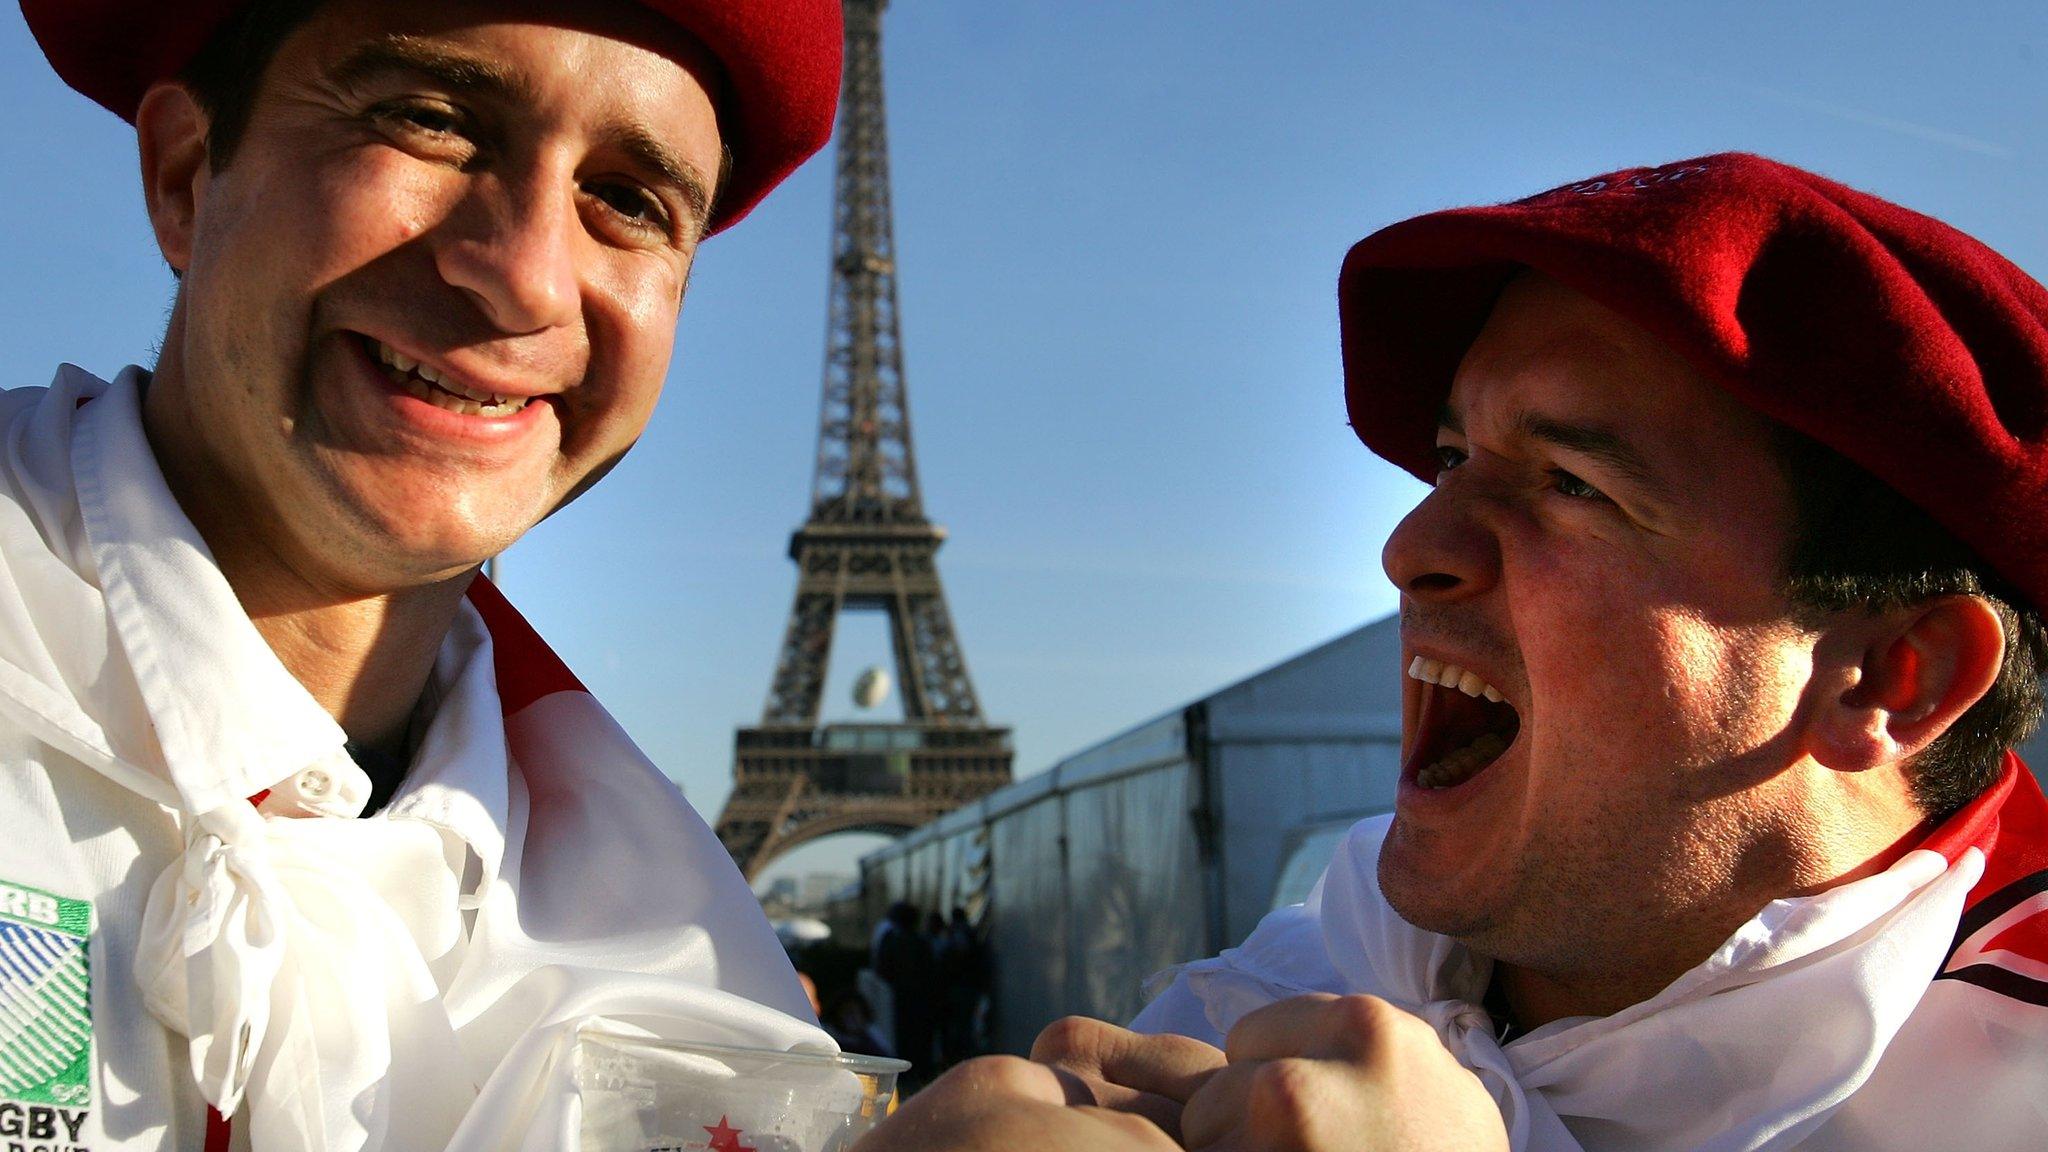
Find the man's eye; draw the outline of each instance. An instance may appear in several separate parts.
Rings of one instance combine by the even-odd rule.
[[[1603,501],[1608,498],[1600,491],[1573,474],[1561,469],[1552,469],[1553,487],[1562,495],[1577,500]]]
[[[1435,449],[1438,465],[1439,474],[1455,469],[1467,459],[1467,454],[1460,449],[1449,445],[1438,445]]]
[[[445,110],[433,109],[417,109],[406,112],[405,119],[418,128],[437,133],[453,133],[461,127],[458,118]]]
[[[585,186],[586,193],[604,205],[606,209],[636,226],[666,231],[668,223],[667,215],[659,199],[644,189],[632,185],[613,183],[594,183]]]
[[[439,101],[421,100],[402,100],[379,106],[371,112],[375,125],[389,145],[422,160],[465,168],[478,164],[484,153],[484,140],[475,121],[460,108]]]
[[[464,116],[456,109],[445,104],[408,102],[378,110],[383,118],[407,130],[415,130],[437,135],[459,135],[465,127]]]

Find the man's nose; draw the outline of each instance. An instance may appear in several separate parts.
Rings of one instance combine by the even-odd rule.
[[[1499,569],[1499,536],[1487,523],[1481,494],[1458,491],[1456,485],[1439,485],[1397,525],[1382,551],[1382,565],[1387,575],[1401,593],[1414,599],[1450,603],[1476,595],[1493,586]]]
[[[581,285],[575,250],[583,229],[571,189],[537,178],[516,182],[492,181],[477,187],[468,198],[458,228],[437,247],[436,260],[442,280],[464,292],[500,332],[523,334],[574,323],[581,308]]]

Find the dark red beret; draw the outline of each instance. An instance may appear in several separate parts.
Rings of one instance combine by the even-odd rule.
[[[776,185],[830,138],[837,98],[843,49],[841,0],[640,0],[643,6],[669,18],[704,45],[724,68],[731,90],[721,110],[721,130],[734,157],[733,167],[710,225],[717,232],[741,219]],[[149,85],[180,73],[227,17],[247,0],[22,0],[23,14],[52,66],[69,85],[130,122]]]
[[[1748,407],[1830,446],[1920,506],[2040,606],[2048,606],[2048,290],[1988,247],[1943,223],[1799,169],[1749,154],[1723,154],[1587,179],[1507,205],[1439,211],[1383,228],[1352,247],[1341,269],[1339,295],[1348,409],[1356,434],[1376,453],[1427,481],[1434,477],[1436,422],[1456,369],[1508,278],[1532,268],[1628,317],[1688,358]]]

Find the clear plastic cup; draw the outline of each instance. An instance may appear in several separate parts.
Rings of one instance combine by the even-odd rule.
[[[575,1076],[582,1108],[581,1147],[586,1152],[843,1152],[894,1108],[897,1076],[910,1067],[906,1061],[868,1056],[801,1053],[662,1040],[587,1027],[577,1034]]]

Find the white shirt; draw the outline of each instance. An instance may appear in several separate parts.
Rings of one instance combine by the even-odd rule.
[[[1139,1031],[1182,1033],[1217,1045],[1245,1013],[1306,991],[1376,995],[1428,1021],[1451,1053],[1478,1076],[1500,1106],[1515,1152],[1656,1152],[1666,1150],[1849,1152],[2048,1149],[2048,805],[2030,774],[2010,755],[1999,782],[1884,872],[1807,897],[1773,901],[1709,957],[1653,998],[1607,1017],[1558,1020],[1501,1044],[1482,1003],[1492,963],[1450,939],[1406,924],[1387,904],[1376,882],[1378,852],[1391,818],[1378,816],[1356,825],[1307,903],[1271,913],[1236,950],[1171,971],[1171,984],[1132,1023]]]
[[[203,1148],[209,1101],[232,1114],[237,1145],[348,1148],[553,1148],[573,1145],[577,1110],[567,1054],[578,1026],[599,1017],[677,1039],[832,1050],[750,892],[704,823],[492,589],[474,588],[440,652],[432,677],[439,704],[404,787],[382,814],[357,820],[368,779],[345,755],[341,730],[268,650],[165,485],[141,429],[139,369],[106,383],[67,365],[49,388],[0,393],[0,813],[0,1139],[46,1134],[57,1148]],[[246,799],[269,789],[260,815]]]

